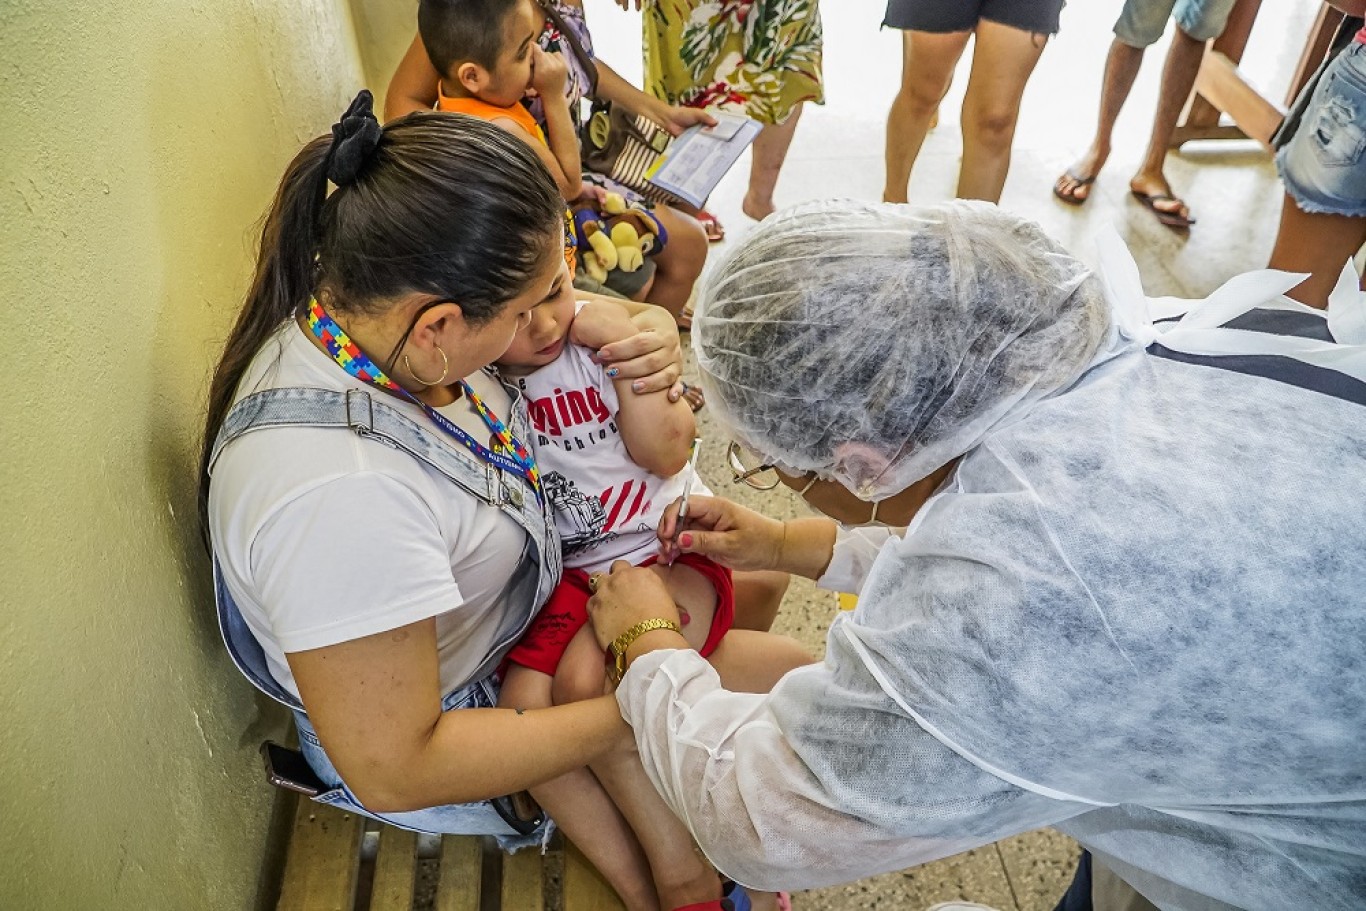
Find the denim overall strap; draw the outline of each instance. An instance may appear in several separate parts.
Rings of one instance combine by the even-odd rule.
[[[456,684],[457,691],[492,673],[559,581],[562,565],[561,550],[552,515],[541,508],[531,488],[522,479],[481,462],[465,450],[448,443],[437,429],[420,424],[361,388],[345,391],[290,387],[257,392],[236,403],[225,419],[210,456],[210,471],[226,445],[248,432],[275,427],[346,427],[360,436],[405,452],[427,464],[475,498],[498,509],[517,521],[529,537],[523,559],[509,584],[525,603],[525,621],[510,629],[469,679]],[[234,664],[259,690],[297,711],[303,707],[269,675],[264,653],[231,596],[215,560],[215,592],[220,631]],[[518,389],[503,384],[513,396],[511,426],[515,434],[525,435],[528,423]]]
[[[372,438],[393,448],[402,450],[427,463],[479,499],[492,505],[501,505],[504,499],[513,497],[499,482],[497,470],[458,455],[433,434],[386,402],[378,400],[366,389],[352,389],[345,391],[305,388],[278,388],[252,394],[237,403],[224,420],[211,455],[211,466],[228,443],[251,431],[282,426],[305,427],[347,427],[361,437]]]

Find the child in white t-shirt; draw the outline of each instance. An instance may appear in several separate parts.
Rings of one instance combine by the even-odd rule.
[[[504,671],[499,706],[534,709],[602,693],[605,659],[588,624],[589,574],[608,570],[616,559],[654,567],[678,604],[683,634],[691,646],[710,659],[732,689],[767,690],[787,671],[813,661],[795,642],[782,636],[745,630],[730,631],[734,615],[734,587],[730,570],[698,555],[683,554],[669,567],[656,562],[659,546],[656,531],[665,508],[683,493],[689,452],[696,432],[694,416],[686,401],[669,402],[666,392],[639,396],[626,388],[620,396],[609,370],[594,360],[592,350],[575,343],[575,319],[585,305],[564,294],[539,305],[498,364],[502,376],[515,380],[525,394],[533,428],[531,443],[562,539],[566,567],[563,580],[514,650]],[[663,907],[669,908],[662,867],[681,850],[692,851],[690,836],[662,802],[636,762],[634,769],[594,770],[629,823],[649,859]],[[611,809],[583,794],[568,795],[531,791],[591,860],[621,818]],[[625,311],[604,302],[594,304],[583,320],[596,322],[594,337],[611,337],[610,322],[620,319],[622,335],[632,330]],[[694,478],[692,493],[710,493]]]

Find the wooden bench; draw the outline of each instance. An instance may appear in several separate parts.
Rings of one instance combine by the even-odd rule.
[[[545,856],[533,847],[506,856],[491,838],[476,836],[428,836],[402,830],[282,790],[281,799],[296,799],[277,911],[571,911],[624,911],[618,897],[577,849],[557,834]]]

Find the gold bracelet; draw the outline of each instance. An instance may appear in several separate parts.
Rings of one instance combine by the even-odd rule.
[[[681,629],[674,621],[656,618],[636,623],[611,642],[609,649],[613,662],[610,674],[613,685],[619,685],[627,669],[626,653],[630,646],[641,636],[651,631],[667,629],[681,635]]]

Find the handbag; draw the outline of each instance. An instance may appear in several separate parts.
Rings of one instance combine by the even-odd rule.
[[[675,195],[649,182],[647,177],[674,139],[666,130],[642,115],[633,116],[611,102],[595,101],[588,118],[581,130],[580,139],[582,163],[585,169],[605,176],[654,202],[674,205],[680,201]]]

